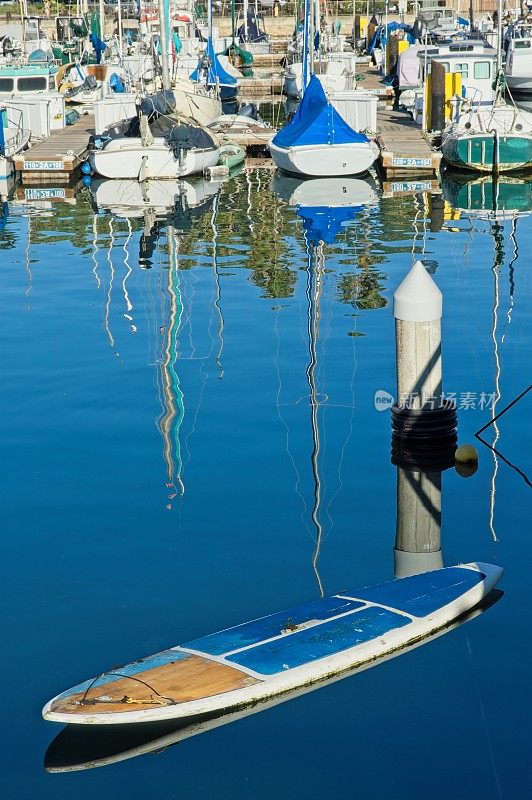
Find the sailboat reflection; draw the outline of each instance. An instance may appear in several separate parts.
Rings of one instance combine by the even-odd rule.
[[[303,220],[307,259],[306,275],[307,323],[309,356],[306,371],[309,393],[309,400],[312,441],[311,463],[314,485],[314,494],[311,518],[315,531],[315,546],[312,558],[312,565],[320,594],[324,597],[324,589],[318,568],[318,564],[323,538],[323,525],[321,517],[322,487],[320,468],[321,449],[319,411],[321,403],[317,383],[318,348],[320,317],[320,308],[325,270],[325,244],[332,244],[345,223],[352,221],[362,208],[377,201],[377,196],[370,179],[340,178],[303,179],[290,177],[278,172],[273,179],[273,188],[277,195],[296,208],[297,215]]]
[[[156,422],[163,441],[163,456],[166,467],[166,485],[168,489],[169,509],[173,498],[184,493],[181,431],[185,416],[185,398],[177,368],[179,353],[179,337],[184,316],[184,303],[180,276],[179,253],[180,236],[191,228],[195,220],[212,208],[212,226],[216,227],[216,199],[221,184],[217,182],[198,179],[189,181],[174,180],[136,182],[129,180],[95,180],[90,187],[93,206],[96,210],[110,213],[108,258],[110,269],[110,278],[104,324],[112,346],[114,342],[109,320],[110,295],[115,272],[113,249],[115,245],[113,218],[126,219],[128,232],[124,246],[124,265],[127,271],[122,284],[128,319],[132,321],[133,306],[126,285],[131,272],[129,248],[132,232],[132,220],[143,220],[143,228],[140,236],[138,262],[143,269],[151,269],[160,238],[166,234],[167,252],[161,264],[166,273],[166,290],[161,303],[165,317],[157,327],[162,337],[161,348],[155,359],[160,371],[159,383],[162,411]],[[96,256],[98,235],[95,226],[94,243],[94,273],[99,286],[98,262]],[[216,262],[216,246],[213,258]]]
[[[282,696],[232,713],[220,713],[185,719],[178,723],[170,721],[163,723],[147,723],[140,725],[86,726],[66,725],[48,747],[44,759],[44,768],[49,773],[80,771],[112,764],[142,755],[160,752],[187,739],[263,711],[312,691],[316,685],[293,691]],[[502,591],[493,589],[480,605],[455,620],[446,628],[400,651],[384,657],[358,668],[323,681],[320,685],[327,685],[396,657],[401,653],[409,652],[444,635],[479,616],[500,600],[503,595]]]
[[[502,175],[498,177],[491,175],[473,178],[463,173],[456,173],[447,170],[441,184],[444,198],[454,209],[465,212],[468,216],[481,218],[514,219],[519,216],[523,216],[532,212],[532,178],[526,179],[514,178],[508,175]]]
[[[452,173],[446,173],[442,186],[445,198],[457,213],[472,220],[472,232],[475,220],[485,221],[490,224],[489,231],[493,240],[493,262],[491,268],[493,276],[493,296],[491,338],[493,343],[494,375],[494,390],[489,408],[493,422],[493,440],[491,445],[479,436],[480,441],[492,451],[493,463],[490,492],[489,526],[493,540],[498,541],[495,525],[495,506],[497,478],[500,458],[529,483],[527,476],[513,463],[500,452],[497,446],[500,436],[500,431],[496,419],[498,411],[497,407],[501,398],[501,349],[511,323],[515,296],[515,265],[519,256],[517,233],[519,219],[532,213],[532,178],[520,179],[507,176],[486,176],[472,180]],[[502,335],[499,329],[501,321],[501,273],[506,262],[504,228],[506,222],[511,222],[509,238],[512,244],[512,253],[508,263],[508,304],[505,316],[506,323]]]
[[[99,179],[92,182],[90,189],[93,206],[98,210],[107,211],[118,217],[144,220],[144,230],[140,240],[139,263],[143,268],[150,268],[160,232],[167,226],[170,216],[173,226],[179,231],[188,230],[195,220],[206,212],[212,203],[220,188],[220,183],[201,179],[187,181],[181,180],[152,180],[141,182],[130,180],[117,180]]]

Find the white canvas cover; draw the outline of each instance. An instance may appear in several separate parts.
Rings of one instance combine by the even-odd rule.
[[[417,54],[420,49],[418,46],[411,46],[399,55],[397,68],[398,82],[399,89],[419,86],[419,59]]]

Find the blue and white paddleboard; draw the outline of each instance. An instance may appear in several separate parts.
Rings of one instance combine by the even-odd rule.
[[[241,708],[314,684],[363,666],[408,647],[442,629],[480,603],[501,578],[502,568],[488,564],[473,563],[437,570],[339,594],[254,620],[177,646],[103,674],[54,697],[43,709],[44,719],[62,723],[95,724],[115,724],[149,722],[193,716]]]

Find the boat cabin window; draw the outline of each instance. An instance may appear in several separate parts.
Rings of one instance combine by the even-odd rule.
[[[462,78],[467,78],[468,76],[468,64],[467,62],[463,62],[461,63],[456,63],[454,66],[453,72],[462,74]]]
[[[529,40],[525,40],[519,41],[520,40],[515,40],[515,49],[526,49],[526,48],[530,49],[532,46],[532,40],[528,39]]]
[[[50,75],[49,78],[48,83],[48,89],[52,91],[56,89],[55,82],[54,76]]]
[[[474,63],[474,78],[479,80],[484,79],[490,79],[490,61],[479,61]]]
[[[6,77],[0,77],[0,92],[14,92],[14,79]]]
[[[463,78],[468,78],[468,64],[464,62],[460,63],[453,63],[452,67],[452,72],[461,74]],[[449,62],[441,62],[443,65],[446,73],[449,73],[451,70],[451,66]]]
[[[33,76],[29,77],[19,77],[17,85],[18,92],[46,91],[48,82],[46,76]]]

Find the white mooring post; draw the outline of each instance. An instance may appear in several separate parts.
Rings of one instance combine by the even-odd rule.
[[[421,262],[417,261],[394,293],[394,309],[396,340],[397,400],[399,406],[407,405],[411,408],[419,409],[431,402],[439,404],[442,394],[441,337],[442,293]]]
[[[396,346],[397,398],[392,410],[392,459],[397,465],[415,468],[444,469],[453,462],[457,436],[456,403],[445,400],[443,393],[441,339],[442,293],[421,262],[417,260],[394,294],[394,307]]]

